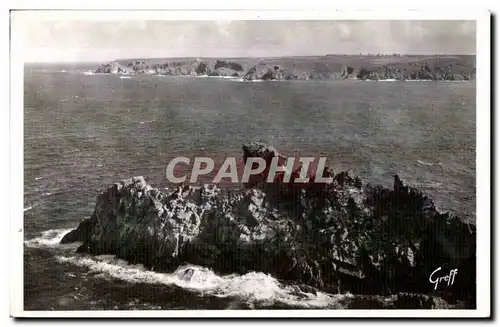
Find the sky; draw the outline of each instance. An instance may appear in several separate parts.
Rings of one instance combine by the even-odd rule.
[[[23,21],[20,33],[23,45],[23,57],[25,62],[68,62],[101,61],[130,58],[197,57],[255,57],[374,53],[431,54],[476,54],[476,21],[470,21],[362,20],[271,20],[267,21],[249,20],[217,21],[125,20],[104,21],[72,20],[55,21],[54,20],[32,21]]]

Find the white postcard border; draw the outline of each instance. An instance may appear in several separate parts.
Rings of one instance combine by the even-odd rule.
[[[450,10],[445,12],[433,10],[403,11],[356,11],[352,10],[332,11],[231,11],[229,16],[227,11],[128,11],[106,12],[90,11],[14,12],[11,28],[11,58],[10,157],[10,256],[9,260],[10,274],[10,312],[13,317],[184,317],[192,318],[213,317],[357,317],[486,317],[490,315],[491,298],[490,267],[490,219],[491,215],[490,192],[490,69],[490,12],[466,9],[462,11]],[[121,19],[217,20],[224,20],[231,16],[231,20],[248,19],[379,19],[464,19],[477,20],[477,91],[476,95],[477,107],[476,185],[477,189],[477,310],[272,310],[199,310],[161,311],[149,310],[127,311],[24,311],[23,290],[23,195],[24,191],[23,172],[23,147],[24,143],[23,122],[23,76],[24,64],[22,60],[22,19],[54,19],[55,15],[59,19]]]

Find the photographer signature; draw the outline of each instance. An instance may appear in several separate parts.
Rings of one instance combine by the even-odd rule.
[[[449,271],[450,272],[445,275],[441,275],[441,277],[438,277],[438,273],[442,268],[443,267],[439,267],[430,274],[429,280],[433,285],[434,283],[434,290],[438,290],[437,289],[440,283],[444,281],[449,286],[453,285],[455,278],[455,277],[458,273],[458,269],[454,269]]]

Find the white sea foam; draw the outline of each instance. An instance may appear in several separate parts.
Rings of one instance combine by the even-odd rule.
[[[418,187],[423,188],[440,188],[443,184],[444,183],[438,182],[417,182],[414,184]]]
[[[84,71],[83,74],[86,75],[94,75],[96,74],[92,71]]]
[[[196,78],[207,78],[224,79],[235,80],[242,79],[241,77],[233,76],[219,76],[201,75],[197,75]]]
[[[35,205],[32,205],[28,207],[23,209],[24,212],[31,210]]]
[[[296,287],[284,285],[270,275],[260,272],[252,272],[242,275],[235,274],[223,276],[219,276],[210,269],[193,265],[187,265],[179,266],[173,273],[167,274],[147,270],[140,264],[132,265],[112,255],[93,256],[85,254],[79,255],[56,255],[55,259],[62,263],[67,263],[86,268],[100,278],[115,278],[131,283],[138,283],[172,285],[203,294],[224,298],[233,298],[247,303],[251,306],[257,304],[264,306],[279,304],[304,308],[343,308],[343,302],[349,295],[333,295],[321,292],[316,294],[301,292]],[[74,244],[66,245],[61,245],[60,240],[72,229],[52,229],[44,232],[38,237],[24,242],[26,246],[37,248],[74,247]]]
[[[362,81],[378,82],[397,82],[400,80],[394,79],[365,79]]]
[[[130,79],[133,77],[129,76],[120,76],[120,79]]]
[[[433,166],[434,164],[432,163],[420,160],[417,160],[417,164],[418,163],[421,165],[429,166]]]
[[[78,256],[57,256],[56,260],[63,263],[70,263],[80,267],[84,267],[104,278],[114,278],[133,283],[139,283],[173,285],[196,292],[223,298],[234,298],[252,304],[268,305],[281,304],[306,308],[340,308],[342,300],[348,295],[332,295],[320,292],[315,294],[299,292],[295,287],[284,285],[274,278],[261,272],[252,272],[242,275],[235,274],[224,276],[218,276],[210,269],[198,266],[190,265],[179,266],[172,274],[165,274],[147,270],[141,265],[131,265],[110,255],[91,257],[86,255]]]
[[[242,78],[234,78],[230,80],[236,82],[245,82],[243,83],[251,82],[255,82],[253,83],[259,82],[263,82],[267,80],[258,79],[250,80],[245,80]],[[280,80],[278,80],[270,80],[267,82],[276,82]],[[283,80],[281,81],[285,81],[287,80]]]
[[[234,76],[218,76],[219,78],[226,79],[240,79],[240,77]]]
[[[53,247],[58,246],[60,242],[64,235],[71,231],[73,229],[53,229],[42,232],[41,236],[28,240],[24,241],[24,244],[28,246],[37,248],[42,247]]]
[[[35,203],[23,209],[23,212],[29,211],[30,210],[37,206],[39,203]],[[39,191],[37,190],[39,189],[35,188],[36,191]]]
[[[43,178],[42,176],[38,176],[40,177],[35,177],[35,180],[39,180]]]

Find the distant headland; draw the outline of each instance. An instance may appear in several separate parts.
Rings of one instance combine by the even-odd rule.
[[[104,74],[145,75],[198,76],[231,77],[250,81],[255,80],[319,80],[342,79],[377,80],[444,80],[453,81],[476,80],[476,57],[472,55],[394,55],[334,55],[299,57],[255,58],[167,58],[141,59],[120,59],[99,66],[94,72]]]

